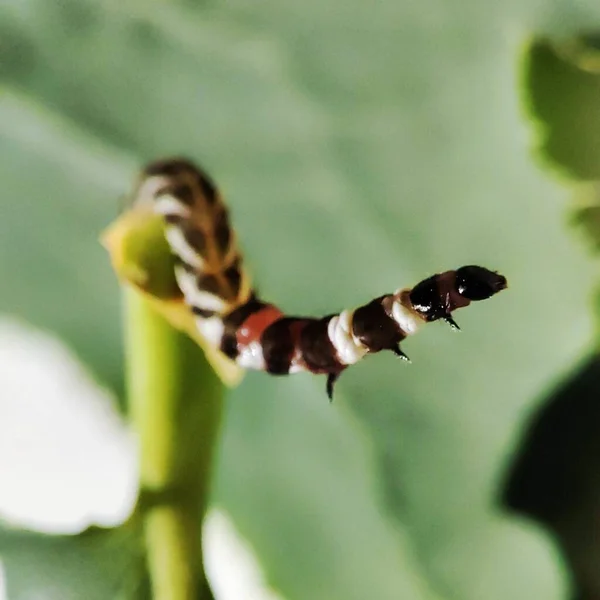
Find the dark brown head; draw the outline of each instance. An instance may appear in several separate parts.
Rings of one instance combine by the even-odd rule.
[[[455,271],[447,271],[424,280],[419,283],[410,291],[409,296],[413,308],[422,315],[428,321],[443,319],[453,323],[448,317],[452,311],[469,305],[471,301],[477,301],[486,299],[506,288],[507,284],[505,277],[482,267],[476,266],[464,266]]]
[[[507,281],[505,277],[497,273],[482,267],[476,266],[465,266],[457,269],[455,284],[456,290],[463,298],[474,301],[478,301],[486,299],[501,291],[507,287]]]

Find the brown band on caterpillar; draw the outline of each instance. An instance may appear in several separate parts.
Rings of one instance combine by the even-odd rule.
[[[370,348],[372,353],[382,350],[392,350],[407,336],[399,326],[395,328],[389,326],[390,320],[393,321],[391,314],[391,304],[389,300],[389,296],[382,296],[361,307],[357,308],[354,312],[353,319],[353,333],[361,343]]]

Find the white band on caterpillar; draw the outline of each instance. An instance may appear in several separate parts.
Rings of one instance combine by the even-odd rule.
[[[260,342],[255,340],[244,346],[242,348],[236,360],[241,367],[250,369],[261,370],[265,369],[265,363],[263,355],[262,346]]]
[[[141,183],[137,191],[137,202],[141,202],[143,203],[150,202],[154,203],[155,200],[160,191],[171,183],[172,179],[168,176],[155,175],[145,178]]]
[[[368,350],[362,343],[353,336],[352,331],[352,317],[354,311],[344,310],[339,316],[335,316],[329,321],[328,328],[328,336],[336,351],[340,362],[346,365],[354,364],[364,357]]]
[[[196,317],[196,326],[203,337],[212,345],[217,348],[219,347],[224,333],[224,325],[221,317],[211,317],[207,319],[200,317]]]
[[[221,298],[198,287],[197,276],[193,273],[188,272],[182,267],[178,266],[174,269],[177,282],[184,296],[185,300],[190,306],[223,314],[228,309],[229,305]]]
[[[402,303],[402,298],[399,291],[394,294],[394,300],[392,304],[392,316],[393,318],[401,329],[407,336],[415,334],[424,323],[423,319],[410,308],[406,306]]]
[[[174,195],[167,194],[159,195],[155,201],[154,208],[155,212],[164,216],[175,215],[185,218],[189,218],[191,216],[191,212],[190,208],[177,199]]]
[[[199,271],[203,269],[204,261],[200,255],[189,245],[184,236],[181,228],[171,225],[167,225],[165,229],[165,236],[170,246],[173,253],[189,266]]]

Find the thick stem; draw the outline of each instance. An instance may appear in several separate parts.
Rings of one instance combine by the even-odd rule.
[[[207,504],[212,462],[221,420],[223,387],[204,357],[202,350],[186,335],[173,328],[152,307],[143,294],[128,288],[125,295],[125,313],[128,399],[131,417],[140,442],[141,497],[140,509],[144,524],[147,557],[154,600],[208,600],[213,599],[207,586],[202,563],[201,526]]]

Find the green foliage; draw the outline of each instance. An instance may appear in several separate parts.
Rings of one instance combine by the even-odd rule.
[[[29,598],[60,598],[64,600],[79,600],[83,598],[91,600],[126,600],[142,597],[147,589],[140,537],[135,525],[131,524],[112,530],[91,529],[78,536],[51,536],[0,529],[0,556],[9,575],[7,579],[7,593],[10,600],[25,600]]]
[[[600,179],[600,102],[600,69],[595,68],[595,61],[600,61],[600,51],[572,42],[557,45],[547,40],[533,43],[526,66],[526,75],[529,109],[541,125],[542,147],[545,156],[571,176],[578,179],[591,180]]]
[[[187,7],[175,2],[5,0],[0,6],[0,176],[3,192],[0,238],[1,308],[59,333],[118,394],[123,386],[117,285],[97,236],[115,215],[139,164],[172,153],[189,155],[206,165],[225,191],[250,266],[264,296],[296,313],[319,314],[350,306],[443,269],[476,262],[505,273],[511,288],[498,298],[458,314],[461,335],[433,325],[403,347],[414,363],[409,367],[389,357],[370,358],[341,377],[333,407],[327,402],[322,379],[303,375],[280,379],[253,372],[229,398],[214,499],[228,510],[255,549],[272,584],[289,600],[559,599],[567,584],[553,544],[535,528],[503,514],[495,505],[504,473],[526,418],[541,397],[585,353],[591,341],[588,302],[593,270],[564,227],[566,191],[550,180],[530,156],[528,126],[517,89],[523,49],[531,34],[566,35],[600,24],[600,4],[595,0],[439,3],[434,6],[389,0],[378,3],[312,0],[211,3]],[[115,555],[109,550],[95,558],[98,574],[83,570],[73,575],[81,589],[92,589]],[[28,580],[8,559],[8,583],[18,599]],[[62,588],[45,587],[46,598],[66,598]],[[74,551],[63,540],[65,565]]]

